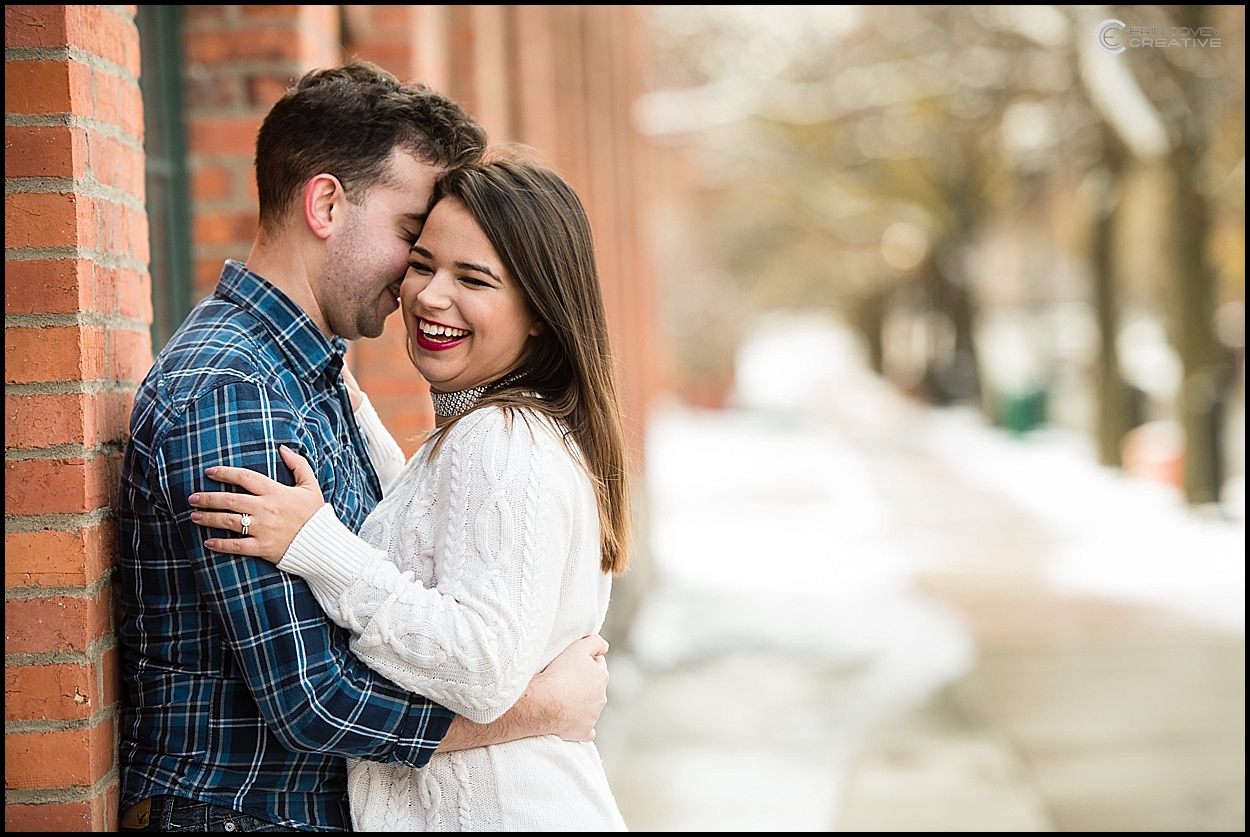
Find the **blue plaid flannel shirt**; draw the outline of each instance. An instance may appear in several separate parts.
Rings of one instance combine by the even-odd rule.
[[[223,489],[205,477],[205,468],[219,464],[247,467],[290,485],[294,480],[277,452],[282,442],[309,458],[326,497],[344,523],[357,531],[382,494],[340,376],[346,342],[327,339],[291,299],[237,262],[227,261],[215,293],[196,307],[163,350],[136,395],[119,496],[121,639],[127,697],[122,714],[120,751],[122,810],[152,794],[171,794],[233,808],[269,821],[306,830],[350,830],[346,793],[346,757],[424,766],[450,725],[452,712],[387,681],[350,654],[347,634],[324,615],[305,582],[260,559],[211,553],[201,545],[210,532],[191,523],[187,498],[196,491]]]

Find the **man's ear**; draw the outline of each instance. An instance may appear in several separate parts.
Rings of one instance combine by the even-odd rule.
[[[306,222],[311,231],[321,239],[327,239],[342,217],[342,203],[345,199],[345,192],[339,180],[331,174],[323,173],[312,178],[305,184],[303,205]]]

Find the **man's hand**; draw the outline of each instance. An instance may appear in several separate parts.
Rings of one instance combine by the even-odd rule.
[[[606,689],[608,680],[606,657],[608,643],[596,634],[573,643],[532,680],[519,700],[500,718],[489,724],[477,724],[457,715],[437,750],[447,752],[502,743],[527,737],[554,734],[567,741],[592,741],[595,736],[594,727],[607,701]]]
[[[549,732],[569,741],[593,741],[598,718],[607,701],[606,689],[609,678],[605,656],[608,650],[608,643],[596,634],[573,643],[540,673],[533,678],[526,692],[541,708],[538,712],[548,714],[553,727]]]

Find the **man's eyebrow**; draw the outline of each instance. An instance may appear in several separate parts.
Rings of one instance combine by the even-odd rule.
[[[469,270],[479,272],[487,275],[494,279],[501,284],[503,283],[502,279],[494,273],[488,267],[466,262],[455,262],[455,267],[465,270]]]

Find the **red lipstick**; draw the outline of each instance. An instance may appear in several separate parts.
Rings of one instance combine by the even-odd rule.
[[[457,346],[465,340],[470,335],[444,340],[435,340],[425,334],[419,327],[422,322],[447,328],[452,327],[422,318],[418,318],[418,326],[415,341],[420,348],[430,351],[443,351]]]

